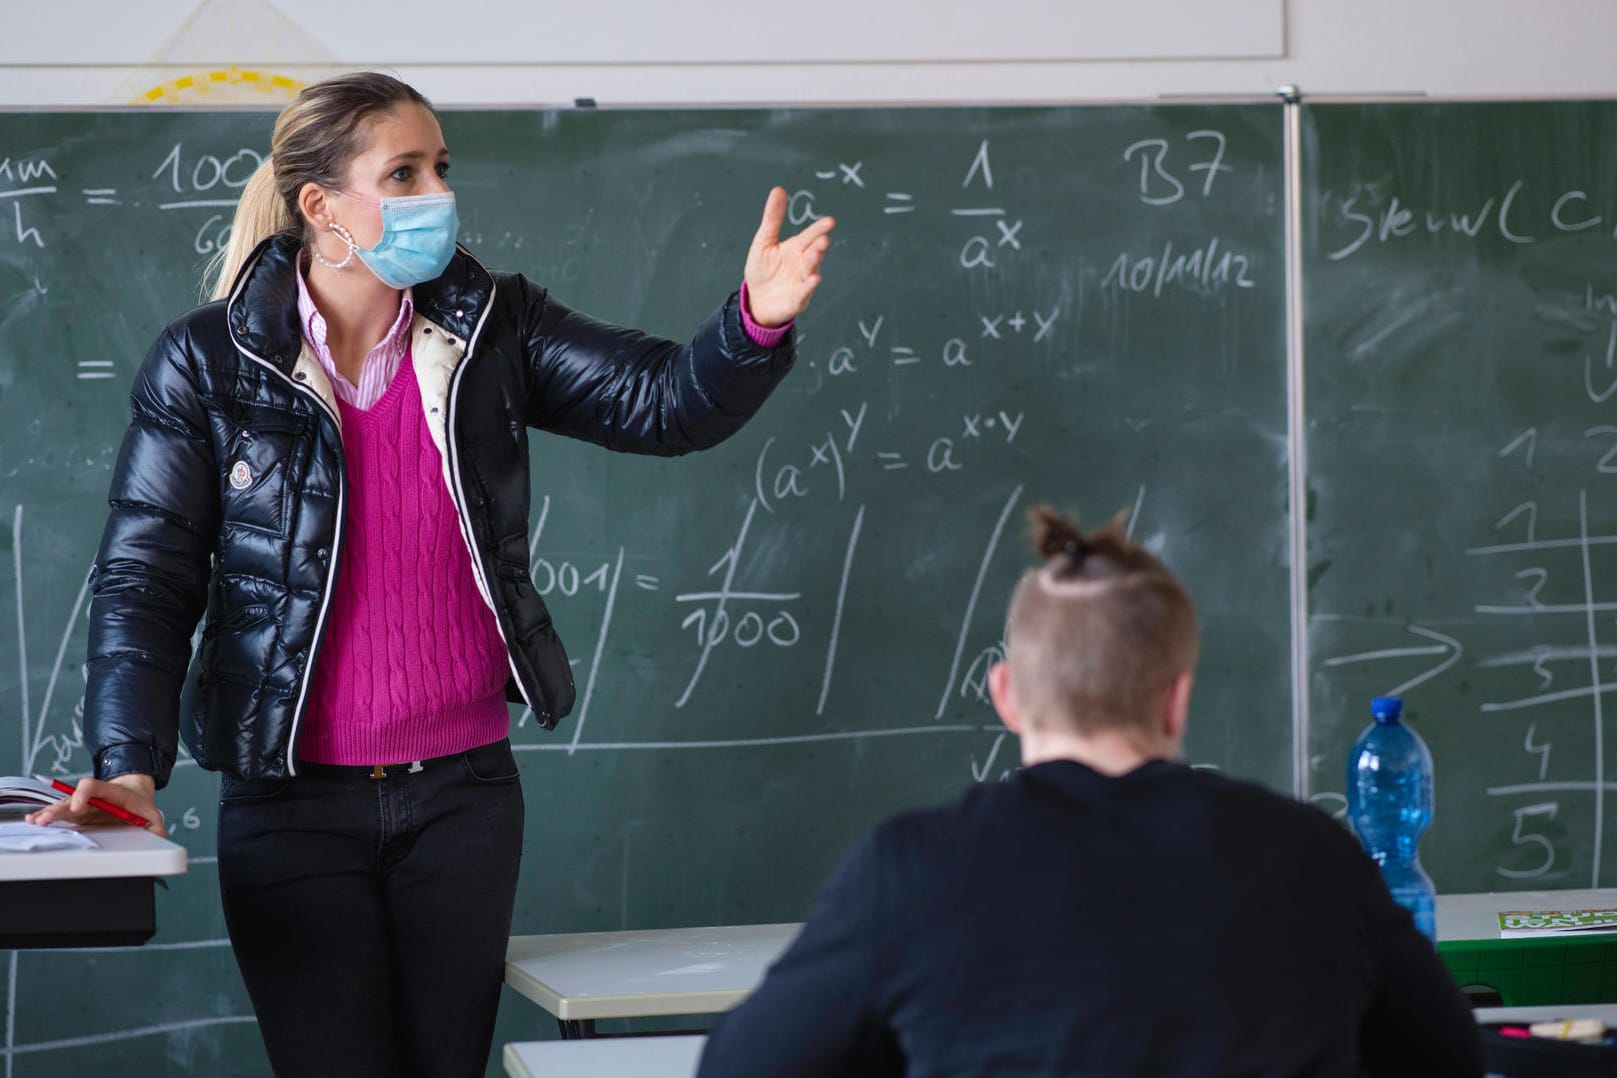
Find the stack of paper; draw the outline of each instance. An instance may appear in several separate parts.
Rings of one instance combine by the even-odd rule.
[[[0,822],[0,852],[29,852],[53,850],[97,848],[97,843],[87,835],[65,826],[43,826],[20,822]]]

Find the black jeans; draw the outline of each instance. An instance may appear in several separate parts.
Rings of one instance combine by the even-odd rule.
[[[282,780],[221,779],[218,865],[225,918],[234,951],[253,1004],[272,1067],[279,1077],[471,1078],[485,1073],[503,975],[522,843],[523,799],[511,746],[505,741],[425,762],[417,773],[398,765],[376,780],[367,769],[300,764],[298,777]]]

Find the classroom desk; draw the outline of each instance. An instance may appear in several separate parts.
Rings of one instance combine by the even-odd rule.
[[[1489,1078],[1582,1078],[1587,1075],[1609,1078],[1617,1068],[1612,1048],[1501,1039],[1484,1033],[1484,1062]],[[1540,1022],[1559,1022],[1587,1018],[1600,1019],[1608,1029],[1617,1028],[1617,1003],[1521,1007],[1478,1008],[1473,1012],[1479,1026],[1528,1025]]]
[[[97,849],[40,851],[22,853],[0,852],[0,949],[82,946],[122,946],[143,944],[155,931],[155,877],[183,874],[186,870],[186,849],[140,827],[117,825],[84,829],[99,844]]]
[[[1473,1014],[1478,1024],[1517,1024],[1528,1025],[1539,1022],[1572,1020],[1584,1018],[1598,1018],[1609,1027],[1617,1028],[1617,1003],[1601,1003],[1597,1004],[1577,1004],[1516,1007],[1487,1007],[1474,1009]]]
[[[801,926],[795,923],[782,924],[521,936],[511,938],[506,965],[506,983],[557,1017],[565,1038],[593,1037],[594,1021],[601,1018],[652,1017],[723,1012],[742,1000],[760,983],[769,964],[787,947]]]
[[[1617,888],[1438,895],[1436,904],[1437,950],[1461,986],[1484,985],[1495,990],[1506,1006],[1553,1005],[1617,1002],[1617,933],[1600,933],[1520,939],[1500,939],[1497,914],[1511,910],[1564,910],[1617,907]]]
[[[786,948],[801,926],[788,924],[522,936],[512,937],[507,956],[506,983],[556,1017],[566,1038],[593,1037],[595,1019],[719,1013],[742,1001],[761,980],[769,964]],[[1508,1005],[1553,1005],[1617,1002],[1617,934],[1500,940],[1496,915],[1506,910],[1617,907],[1617,889],[1571,890],[1440,895],[1437,899],[1438,952],[1462,985],[1487,985]]]
[[[664,1078],[690,1078],[695,1072],[706,1037],[699,1035],[681,1035],[568,1041],[507,1043],[503,1054],[505,1070],[510,1078]]]
[[[1617,888],[1524,891],[1437,895],[1436,903],[1438,942],[1499,939],[1498,913],[1514,910],[1617,908]]]
[[[701,1035],[686,1035],[565,1041],[507,1043],[504,1048],[504,1067],[509,1078],[616,1078],[631,1074],[639,1078],[692,1078],[706,1040]],[[1586,1004],[1578,1005],[1506,1008],[1479,1008],[1473,1013],[1479,1024],[1525,1024],[1590,1017],[1603,1019],[1609,1026],[1617,1026],[1617,1004]]]

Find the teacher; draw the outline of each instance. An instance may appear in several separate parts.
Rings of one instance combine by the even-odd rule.
[[[84,732],[95,775],[32,820],[94,821],[93,795],[160,822],[154,793],[168,782],[180,735],[198,765],[222,772],[217,863],[228,931],[276,1074],[481,1076],[488,1058],[518,875],[525,811],[509,735],[508,700],[525,703],[547,729],[573,706],[569,661],[529,577],[529,427],[624,451],[674,456],[720,443],[755,413],[794,361],[791,323],[811,301],[834,223],[825,217],[782,242],[786,192],[771,190],[737,291],[683,345],[574,313],[521,275],[492,273],[457,243],[449,152],[432,105],[413,88],[387,75],[358,72],[309,85],[277,119],[269,158],[245,187],[215,282],[215,300],[184,314],[163,331],[134,380],[131,421],[113,474],[109,516],[93,572]],[[192,633],[205,612],[200,648],[192,657]]]

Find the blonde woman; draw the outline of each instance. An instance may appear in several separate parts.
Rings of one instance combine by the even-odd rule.
[[[430,103],[402,81],[366,72],[310,85],[277,121],[270,158],[244,191],[212,302],[184,314],[163,332],[138,374],[94,576],[84,728],[95,776],[34,820],[90,820],[95,795],[160,822],[154,793],[168,781],[180,735],[200,766],[222,772],[218,872],[229,934],[277,1075],[482,1075],[492,1035],[522,845],[523,800],[508,740],[508,700],[523,702],[549,728],[575,699],[569,662],[528,576],[529,428],[582,438],[619,451],[672,455],[709,447],[733,433],[759,408],[794,360],[790,324],[814,295],[832,221],[823,219],[782,242],[785,191],[771,191],[740,287],[685,344],[603,324],[567,308],[522,276],[492,273],[454,242],[458,228],[445,139]],[[189,640],[206,613],[201,648],[193,658]]]

